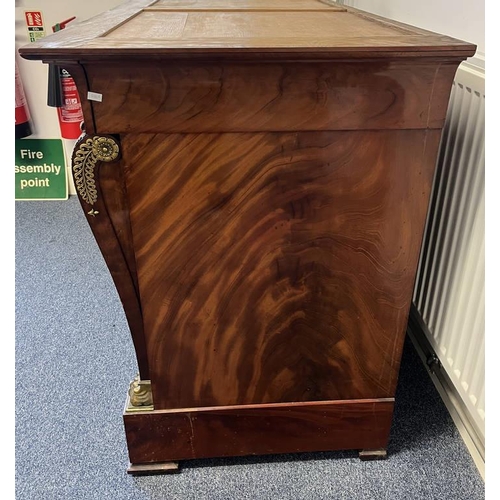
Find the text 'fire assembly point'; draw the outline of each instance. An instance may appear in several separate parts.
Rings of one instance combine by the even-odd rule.
[[[62,141],[58,139],[24,139],[16,140],[15,167],[15,200],[62,200],[67,199],[68,193],[64,151]]]

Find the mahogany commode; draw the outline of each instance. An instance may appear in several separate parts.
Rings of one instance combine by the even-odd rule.
[[[402,349],[439,143],[454,75],[459,63],[476,52],[474,45],[374,16],[333,2],[314,0],[135,0],[19,49],[22,56],[66,68],[76,81],[84,110],[85,132],[73,152],[73,176],[80,202],[116,285],[129,324],[140,373],[131,385],[123,418],[132,473],[169,469],[171,462],[199,458],[347,449],[363,450],[362,458],[383,456],[388,443]]]

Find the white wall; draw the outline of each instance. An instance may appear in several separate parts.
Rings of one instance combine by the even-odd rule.
[[[485,49],[485,0],[479,0],[385,0],[346,0],[341,3],[385,17],[421,28],[457,38],[478,45],[478,55],[484,57]]]

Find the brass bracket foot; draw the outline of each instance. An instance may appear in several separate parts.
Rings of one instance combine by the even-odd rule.
[[[158,462],[160,463],[140,464],[130,464],[127,470],[127,474],[136,475],[168,474],[176,473],[180,472],[179,466],[177,462]]]
[[[381,449],[361,450],[359,453],[359,459],[363,461],[374,460],[382,460],[387,458],[387,450],[382,448]]]

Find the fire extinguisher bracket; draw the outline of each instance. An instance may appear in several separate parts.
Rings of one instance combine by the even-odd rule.
[[[57,65],[49,64],[48,73],[48,84],[47,105],[50,107],[55,107],[57,108],[63,106],[63,93],[60,75],[60,69]]]

